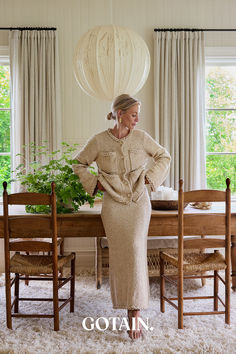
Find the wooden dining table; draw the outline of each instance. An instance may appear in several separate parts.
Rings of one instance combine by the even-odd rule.
[[[58,235],[59,237],[72,238],[84,237],[95,238],[105,236],[105,233],[101,217],[101,203],[95,203],[94,208],[90,208],[89,205],[84,205],[77,213],[67,214],[57,214]],[[200,210],[187,206],[185,211],[188,216],[185,222],[186,227],[185,232],[188,235],[214,235],[219,236],[224,234],[224,217],[223,210],[224,206],[218,203],[217,207],[214,203],[210,210]],[[178,233],[178,216],[177,211],[163,210],[152,210],[151,220],[149,227],[148,236],[158,236],[162,237],[171,236],[176,236]],[[231,227],[231,244],[232,266],[232,289],[236,292],[236,202],[232,202]],[[33,220],[24,225],[24,232],[28,231],[28,237],[44,237],[42,219],[41,219],[37,235],[30,234],[32,222],[37,222],[37,215],[28,215]],[[15,206],[10,208],[10,215],[18,215],[19,218],[25,213],[24,208]],[[215,225],[210,222],[210,217],[212,213],[216,213],[219,218],[222,218],[222,226]],[[3,238],[3,216],[2,205],[0,208],[0,238]],[[45,220],[49,217],[45,214]]]

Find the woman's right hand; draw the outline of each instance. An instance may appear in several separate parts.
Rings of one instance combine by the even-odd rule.
[[[99,180],[97,183],[97,186],[98,190],[102,191],[106,191],[102,184],[101,184]]]

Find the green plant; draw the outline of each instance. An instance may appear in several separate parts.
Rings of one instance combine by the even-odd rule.
[[[29,163],[30,168],[27,173],[23,163],[18,165],[15,171],[16,175],[15,181],[20,181],[21,184],[25,186],[28,192],[46,193],[50,193],[51,189],[51,182],[54,181],[56,185],[57,207],[57,213],[69,213],[78,211],[80,206],[87,202],[93,207],[95,197],[102,197],[102,192],[98,192],[95,196],[91,197],[84,189],[78,177],[72,170],[72,163],[78,163],[78,160],[73,160],[72,155],[78,149],[78,144],[70,145],[64,142],[63,141],[61,150],[58,150],[50,153],[46,145],[37,146],[33,143],[29,145],[33,162]],[[49,207],[43,205],[37,206],[31,206],[26,206],[26,211],[30,213],[49,213]],[[90,166],[90,172],[96,175],[94,168]],[[45,161],[45,159],[50,162],[44,163],[38,161]]]

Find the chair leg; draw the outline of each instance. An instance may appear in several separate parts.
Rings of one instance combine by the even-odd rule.
[[[64,238],[60,245],[60,255],[64,255]]]
[[[206,285],[206,278],[201,278],[201,281],[202,287]],[[205,235],[201,235],[201,239],[205,239]],[[203,249],[202,248],[201,253],[205,253],[205,249]],[[204,272],[200,274],[202,274],[203,275],[207,273]]]
[[[5,274],[5,283],[6,301],[6,314],[7,328],[12,329],[12,325],[11,308],[11,283],[10,274],[11,273],[7,272]]]
[[[15,300],[14,309],[14,313],[18,313],[19,311],[19,275],[17,272],[15,275],[16,280],[15,281],[15,292],[14,290]]]
[[[60,245],[59,249],[60,255],[62,255],[63,257],[64,253],[64,237],[63,240]],[[63,266],[60,271],[60,277],[63,277]]]
[[[231,266],[227,266],[226,270],[225,271],[225,322],[228,324],[230,324],[230,293],[231,289],[230,288],[231,284],[230,267]]]
[[[218,293],[219,285],[218,272],[216,271],[214,271],[214,311],[218,311]]]
[[[201,281],[202,287],[206,285],[206,278],[201,278]],[[202,275],[205,275],[205,273],[202,273]]]
[[[28,275],[25,275],[25,279],[26,277],[25,281],[25,285],[27,285],[28,287],[29,283],[29,279]],[[29,252],[26,252],[26,255],[29,255]]]
[[[160,310],[163,314],[165,311],[165,302],[164,298],[165,294],[165,286],[164,269],[164,261],[161,256],[160,259]]]
[[[25,275],[25,279],[26,277],[25,281],[25,285],[28,286],[29,284],[29,279],[28,275]]]
[[[59,309],[58,292],[58,274],[53,274],[53,304],[54,322],[54,330],[57,331],[59,330]]]
[[[97,289],[100,289],[102,284],[102,248],[100,242],[101,242],[101,238],[97,237],[95,240],[96,254],[96,285]]]
[[[183,329],[183,272],[179,272],[178,277],[178,327],[179,329]]]
[[[74,304],[75,300],[74,302],[75,296],[75,253],[72,254],[74,254],[74,258],[71,261],[71,274],[72,278],[70,282],[70,294],[71,298],[70,305],[70,312],[74,312]]]

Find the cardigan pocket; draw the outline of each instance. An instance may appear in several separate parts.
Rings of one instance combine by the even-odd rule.
[[[98,167],[103,171],[109,174],[110,173],[117,173],[118,169],[117,166],[117,156],[116,152],[108,151],[103,151],[99,153],[97,163]]]
[[[146,164],[146,162],[147,158],[144,150],[140,149],[130,149],[129,151],[129,155],[131,171],[135,170]]]

